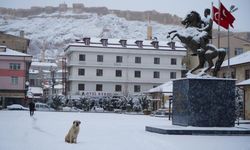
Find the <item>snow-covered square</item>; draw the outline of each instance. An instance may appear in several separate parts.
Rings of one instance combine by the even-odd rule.
[[[173,150],[236,150],[250,150],[250,136],[198,136],[164,135],[149,132],[145,131],[145,125],[156,126],[164,126],[172,124],[167,118],[162,118],[143,115],[107,113],[87,113],[65,112],[44,112],[36,111],[34,116],[30,117],[28,111],[0,111],[0,126],[1,130],[0,139],[0,150],[48,150],[52,149],[59,150],[76,150],[78,149],[93,150],[162,150],[166,149]],[[79,120],[82,122],[80,126],[80,132],[78,138],[77,144],[69,144],[64,142],[64,138],[72,124],[73,120]],[[249,124],[244,126],[249,128]]]

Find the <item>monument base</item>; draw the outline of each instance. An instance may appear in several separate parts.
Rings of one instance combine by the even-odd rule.
[[[174,126],[158,127],[146,126],[145,129],[146,131],[160,134],[179,135],[215,135],[234,136],[241,136],[245,135],[249,136],[250,134],[250,130],[249,128],[235,127],[222,127],[218,128],[204,127],[188,127]]]
[[[173,81],[173,119],[172,124],[175,125],[187,126],[206,127],[233,127],[235,123],[235,80],[229,79],[207,78],[187,78]]]

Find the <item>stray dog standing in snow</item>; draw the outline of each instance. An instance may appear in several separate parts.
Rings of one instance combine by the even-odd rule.
[[[76,119],[73,123],[73,124],[68,133],[65,137],[65,142],[72,143],[77,143],[77,137],[80,129],[79,125],[80,127],[81,122],[77,120]]]

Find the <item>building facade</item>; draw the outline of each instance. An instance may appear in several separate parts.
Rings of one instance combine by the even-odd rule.
[[[24,31],[20,31],[20,36],[16,36],[8,34],[1,32],[0,33],[0,45],[3,45],[10,49],[18,51],[23,53],[27,53],[27,51],[29,44],[30,40],[25,38],[24,37]]]
[[[182,64],[182,60],[186,53],[186,49],[179,45],[173,45],[172,48],[168,46],[166,42],[153,41],[127,40],[103,39],[96,39],[84,38],[83,40],[73,44],[71,44],[65,49],[65,53],[67,60],[68,78],[68,82],[67,86],[69,95],[110,95],[115,94],[128,95],[139,94],[172,79],[181,78],[182,74],[185,69]]]
[[[27,54],[12,50],[4,46],[1,46],[0,49],[0,104],[3,108],[7,106],[8,105],[16,103],[24,105],[26,104],[26,101],[25,101],[27,89],[26,83],[28,80],[28,72],[32,57],[32,56]]]
[[[244,111],[243,117],[246,119],[250,119],[250,77],[250,51],[247,51],[230,59],[230,66],[228,66],[228,60],[225,60],[222,64],[221,70],[219,72],[219,77],[225,78],[227,77],[236,79],[236,84],[242,91],[243,89],[243,113]]]

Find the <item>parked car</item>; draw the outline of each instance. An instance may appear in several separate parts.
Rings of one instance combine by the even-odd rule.
[[[94,106],[91,110],[91,112],[104,112],[104,109],[100,107]]]
[[[30,110],[28,108],[23,106],[19,104],[14,104],[7,106],[7,109],[10,110]]]
[[[67,112],[78,112],[82,111],[82,110],[75,107],[71,107],[65,106],[67,107],[63,107],[62,110],[62,111]]]
[[[45,103],[41,103],[37,102],[36,104],[35,102],[35,110],[38,111],[54,111],[54,109],[50,107],[46,104]]]

